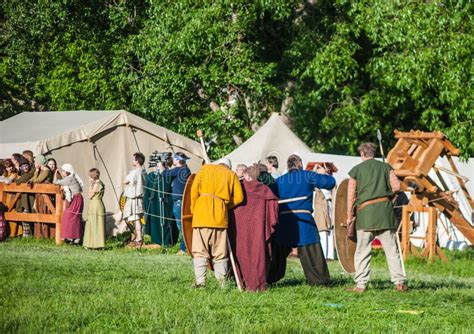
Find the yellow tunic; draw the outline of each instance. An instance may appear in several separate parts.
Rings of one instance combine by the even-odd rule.
[[[191,190],[191,210],[193,214],[193,219],[192,224],[193,228],[199,227],[218,228],[228,228],[228,209],[240,204],[244,198],[242,188],[236,174],[225,166],[219,165],[204,165],[195,177]]]

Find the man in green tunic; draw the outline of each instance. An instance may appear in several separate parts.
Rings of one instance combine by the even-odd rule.
[[[373,240],[376,236],[381,242],[386,255],[392,281],[395,285],[396,291],[407,291],[406,280],[397,243],[396,230],[397,226],[391,199],[394,193],[400,190],[400,183],[395,174],[389,165],[374,159],[376,147],[373,143],[364,143],[357,148],[363,161],[349,172],[350,177],[348,191],[348,224],[356,219],[357,245],[354,259],[356,271],[355,278],[356,286],[347,290],[360,293],[366,290],[370,275],[371,246]]]

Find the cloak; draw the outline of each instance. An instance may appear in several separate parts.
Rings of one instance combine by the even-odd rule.
[[[271,253],[271,246],[270,239],[278,220],[278,214],[279,210],[278,199],[272,192],[269,187],[257,181],[244,181],[242,185],[245,196],[244,202],[229,212],[229,238],[234,251],[234,255],[236,259],[237,272],[245,289],[252,291],[262,291],[266,289],[266,277],[270,267]]]

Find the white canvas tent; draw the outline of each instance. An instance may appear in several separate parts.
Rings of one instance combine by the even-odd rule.
[[[242,163],[248,165],[255,163],[260,160],[263,164],[267,156],[272,155],[276,156],[280,162],[279,171],[285,170],[285,164],[287,157],[293,153],[301,154],[312,152],[310,148],[299,138],[297,137],[285,123],[282,116],[274,112],[267,122],[252,136],[235,150],[225,157],[230,159],[234,167],[237,164]]]
[[[107,213],[115,213],[119,211],[118,199],[123,190],[123,182],[126,175],[131,168],[132,154],[138,151],[142,152],[148,161],[148,157],[153,151],[166,152],[183,152],[191,158],[188,162],[191,170],[196,172],[203,162],[201,149],[198,143],[174,132],[145,120],[128,112],[122,110],[118,111],[81,111],[59,112],[25,112],[0,122],[0,157],[5,158],[10,157],[12,153],[19,152],[28,149],[35,153],[55,158],[59,165],[70,162],[86,184],[89,169],[95,167],[101,171],[101,178],[106,187],[104,202]]]

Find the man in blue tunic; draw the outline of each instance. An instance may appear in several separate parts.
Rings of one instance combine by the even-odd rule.
[[[277,196],[282,200],[299,197],[305,197],[305,199],[289,202],[280,205],[279,222],[273,237],[272,262],[268,280],[269,285],[276,282],[285,276],[287,258],[293,246],[298,248],[298,256],[302,265],[307,283],[313,285],[327,285],[330,280],[329,272],[320,243],[318,231],[312,214],[313,192],[315,188],[331,190],[337,183],[331,175],[324,175],[324,168],[318,169],[317,172],[303,170],[302,159],[297,155],[293,154],[288,158],[287,165],[288,172],[276,179]]]

